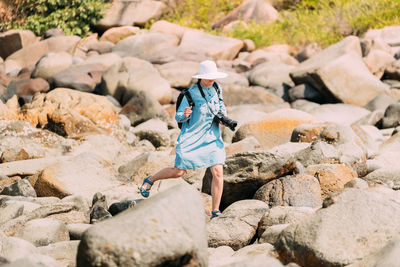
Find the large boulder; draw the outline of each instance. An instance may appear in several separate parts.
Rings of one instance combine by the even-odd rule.
[[[390,53],[380,50],[376,49],[372,49],[368,54],[367,56],[363,58],[364,62],[372,74],[373,74],[379,79],[381,79],[385,71],[386,67],[388,67],[395,59]]]
[[[386,109],[384,115],[381,122],[380,123],[383,129],[384,128],[390,128],[400,126],[400,102],[394,104],[390,104]]]
[[[220,28],[234,21],[239,20],[250,22],[260,22],[264,23],[273,22],[278,19],[279,13],[271,4],[262,0],[249,0],[251,1],[246,1],[222,18],[213,24],[212,28]]]
[[[399,36],[400,30],[400,26],[388,26],[381,29],[372,29],[366,32],[363,37],[366,38],[380,38],[385,42],[391,46],[399,46],[400,44],[400,40]]]
[[[179,88],[183,87],[184,88],[189,88],[191,84],[192,80],[192,76],[193,76],[197,73],[199,65],[197,62],[191,61],[174,61],[166,64],[158,65],[156,67],[163,78],[167,80],[171,87]]]
[[[226,155],[229,156],[234,154],[239,153],[247,152],[261,149],[261,147],[258,141],[253,137],[249,137],[237,142],[236,142],[225,147]]]
[[[122,57],[136,57],[151,62],[155,54],[161,51],[170,50],[175,47],[179,44],[179,39],[175,36],[167,34],[156,32],[147,33],[131,36],[124,39],[117,43],[115,47],[111,50]]]
[[[311,165],[319,164],[330,163],[330,164],[339,162],[339,153],[333,145],[320,141],[314,141],[307,147],[296,152],[294,155],[298,162],[299,162],[306,168]]]
[[[222,215],[217,218],[211,220],[207,226],[208,236],[208,244],[210,247],[229,246],[236,250],[248,245],[253,238],[255,236],[258,224],[265,213],[268,209],[268,205],[258,200],[240,200],[242,201],[235,202],[223,211]]]
[[[9,220],[11,220],[23,214],[24,206],[22,203],[15,201],[16,202],[11,201],[7,202],[8,201],[4,201],[2,204],[2,207],[0,207],[0,224],[1,224]]]
[[[225,84],[227,85],[222,85],[223,96],[224,102],[226,106],[234,106],[248,104],[256,104],[277,103],[284,103],[283,99],[259,86],[254,86],[250,87],[241,85],[229,84]]]
[[[28,30],[10,30],[0,34],[0,43],[2,44],[0,48],[0,58],[5,59],[10,55],[17,51],[34,43],[38,41],[35,35],[32,31]]]
[[[79,144],[72,146],[69,151],[68,156],[76,156],[85,152],[90,152],[96,154],[111,163],[116,165],[130,158],[138,153],[125,143],[125,140],[120,140],[114,136],[110,135],[88,135],[80,140]]]
[[[14,97],[9,100],[8,100],[6,104],[3,103],[3,101],[0,101],[0,116],[2,119],[9,120],[15,120],[19,118],[19,108],[18,99],[15,95]]]
[[[270,63],[274,62],[280,64],[284,64],[282,70],[286,71],[288,67],[284,65],[294,66],[298,66],[298,62],[294,57],[290,56],[288,51],[281,51],[270,47],[255,50],[249,53],[244,52],[240,53],[238,58],[234,62],[234,66],[239,70],[245,70],[249,67],[254,67],[260,64],[270,62]]]
[[[73,240],[71,241],[63,241],[47,245],[48,246],[43,246],[38,248],[39,253],[59,260],[59,262],[60,262],[74,266],[76,266],[76,259],[78,247],[80,240]]]
[[[373,99],[363,107],[371,111],[382,110],[386,110],[386,109],[389,105],[397,103],[398,101],[392,97],[386,94],[383,94],[378,96]]]
[[[146,139],[148,140],[157,148],[161,146],[169,146],[170,142],[170,141],[167,124],[164,122],[158,119],[152,119],[140,124],[137,127],[136,126],[132,132],[140,139]]]
[[[173,166],[174,156],[165,151],[157,151],[155,152],[143,153],[137,156],[125,164],[121,165],[118,169],[119,173],[120,173],[134,181],[140,184],[142,183],[144,178],[155,173],[162,168],[168,166]],[[162,179],[161,181],[156,183],[162,183]]]
[[[347,163],[356,171],[360,177],[364,176],[366,173],[366,161],[368,150],[367,143],[358,136],[351,127],[342,125],[333,125],[335,124],[326,126],[319,134],[319,137],[307,148],[297,153],[296,154],[297,159],[305,166],[322,163]]]
[[[393,56],[394,56],[394,50],[392,50],[391,46],[385,42],[382,38],[376,36],[366,37],[365,36],[360,39],[361,43],[362,53],[363,57],[364,57],[368,56],[371,51],[375,50],[379,50],[387,53]]]
[[[47,39],[39,42],[34,43],[19,50],[15,52],[8,57],[5,62],[6,71],[7,73],[16,70],[8,66],[9,63],[14,65],[13,61],[14,62],[18,63],[21,69],[27,67],[35,65],[43,56],[51,52],[55,53],[64,51],[72,54],[74,50],[80,39],[78,36],[61,36]]]
[[[293,261],[302,266],[342,266],[350,264],[384,247],[389,240],[398,234],[399,230],[400,216],[400,202],[390,195],[373,192],[369,192],[357,189],[346,189],[345,191],[325,205],[325,207],[316,211],[315,214],[297,223],[291,225],[283,230],[276,245],[281,259],[285,262]]]
[[[320,103],[324,102],[324,98],[322,94],[310,84],[300,84],[296,86],[295,86],[288,90],[288,97],[290,102],[293,102],[299,99],[305,99],[314,102]]]
[[[91,198],[96,192],[100,192],[113,186],[117,186],[122,183],[117,178],[117,174],[107,161],[94,154],[87,152],[71,158],[62,162],[59,162],[49,166],[42,170],[34,184],[34,188],[39,196],[55,196],[61,198],[74,194],[79,194],[84,196],[87,198]]]
[[[16,175],[29,176],[33,175],[39,171],[40,171],[48,166],[58,162],[66,160],[69,156],[63,156],[59,157],[48,157],[36,159],[32,159],[5,163],[0,164],[0,175],[3,175],[11,177]]]
[[[327,48],[311,58],[303,62],[290,73],[293,80],[296,84],[304,83],[308,82],[323,93],[327,99],[353,105],[363,106],[378,95],[388,90],[388,86],[377,79],[368,69],[365,65],[361,57],[361,50],[359,38],[353,36],[349,36],[343,40]],[[346,81],[353,81],[351,84]]]
[[[374,266],[379,266],[396,267],[398,264],[398,256],[400,252],[400,237],[398,236],[397,236],[387,243],[387,245],[377,252],[370,255],[358,262],[348,265],[348,267],[353,267]]]
[[[290,142],[306,142],[310,143],[318,139],[320,137],[319,136],[326,126],[327,126],[331,123],[314,123],[310,124],[302,124],[298,126],[293,130]]]
[[[314,208],[322,206],[321,189],[318,179],[310,175],[299,174],[291,176],[291,175],[272,180],[258,189],[253,198],[267,203],[270,207],[279,206],[313,207]]]
[[[351,167],[346,164],[319,164],[313,165],[308,166],[307,170],[308,174],[318,179],[321,189],[321,193],[323,200],[332,193],[343,190],[345,186],[345,184],[349,182],[354,178],[358,177],[357,173]]]
[[[388,139],[383,142],[380,147],[380,153],[382,154],[388,152],[396,152],[400,151],[400,132],[398,132],[394,134]]]
[[[66,226],[63,222],[53,219],[46,218],[42,219],[35,219],[28,222],[21,228],[17,232],[14,236],[21,238],[30,242],[37,246],[46,246],[53,243],[64,241],[69,241],[69,234],[68,230]]]
[[[9,186],[6,186],[0,193],[1,195],[20,196],[27,196],[36,197],[37,195],[34,189],[27,179],[25,179],[17,181]]]
[[[316,122],[316,119],[312,116],[304,112],[292,109],[281,109],[270,113],[259,119],[248,122],[240,126],[240,127],[235,134],[233,141],[239,141],[248,136],[254,136],[264,148],[270,148],[290,141],[292,132],[297,126],[302,124]]]
[[[270,208],[264,215],[258,227],[258,236],[260,237],[266,229],[272,226],[276,225],[289,224],[293,224],[298,222],[308,217],[314,213],[315,209],[308,207],[304,207],[282,206],[276,206]]]
[[[9,261],[13,262],[17,260],[33,254],[37,254],[38,253],[38,249],[30,242],[18,237],[6,237],[1,239],[0,240],[0,253],[3,257]]]
[[[45,127],[62,135],[82,136],[86,133],[107,133],[107,129],[119,125],[120,117],[117,115],[115,107],[106,97],[64,88],[58,88],[46,94],[37,94],[33,99],[32,103],[25,105],[21,115],[25,120],[31,122],[34,126],[39,125]]]
[[[54,75],[68,68],[72,65],[73,62],[71,54],[68,53],[64,51],[65,52],[54,53],[50,53],[41,58],[38,62],[35,67],[35,69],[32,74],[32,77],[39,77],[44,79],[48,79]]]
[[[106,43],[104,42],[99,42],[95,43],[90,46],[91,51],[95,52],[91,49],[104,49],[108,50],[107,52],[98,54],[96,53],[92,55],[82,62],[76,64],[80,66],[85,65],[100,65],[102,66],[104,70],[106,70],[114,64],[120,61],[121,57],[119,55],[110,52],[111,48],[107,48],[107,42],[104,48],[100,45],[102,43]],[[93,78],[97,80],[98,76],[96,78],[96,76]],[[98,44],[96,48],[95,44]],[[101,74],[100,77],[101,79]]]
[[[180,40],[182,37],[184,33],[187,28],[164,20],[159,20],[152,24],[151,28],[150,29],[151,32],[156,32],[173,35],[177,37]]]
[[[104,18],[100,20],[96,26],[97,27],[102,30],[108,29],[117,26],[131,26],[135,25],[140,26],[144,26],[148,22],[153,19],[158,20],[167,9],[167,5],[162,1],[155,1],[151,0],[141,1],[130,0],[126,1],[118,0],[113,2],[111,8],[107,10]]]
[[[235,154],[227,158],[224,168],[224,189],[221,201],[221,207],[224,208],[236,201],[244,199],[249,199],[253,198],[254,194],[261,186],[270,181],[293,172],[295,165],[295,160],[290,154],[282,153],[272,153],[264,151],[260,151],[258,152],[248,152]],[[211,172],[207,170],[204,177],[202,190],[206,193],[211,193],[210,188],[212,177]]]
[[[249,72],[249,80],[251,84],[258,85],[266,88],[279,89],[283,89],[291,87],[294,85],[289,75],[290,71],[295,67],[293,66],[278,62],[264,62],[266,63],[259,64],[255,67]]]
[[[123,26],[119,27],[113,27],[107,30],[103,33],[99,39],[99,41],[107,41],[112,43],[115,44],[124,39],[132,35],[134,35],[140,32],[140,28],[139,27],[129,26]]]
[[[129,120],[131,125],[135,126],[148,120],[153,119],[159,119],[171,125],[172,123],[170,115],[163,108],[157,100],[149,93],[145,91],[135,90],[130,91],[131,96],[129,100],[125,104],[119,113],[126,116]]]
[[[47,92],[50,88],[50,87],[49,83],[45,80],[41,78],[34,78],[36,79],[32,79],[20,82],[15,84],[17,88],[16,89],[16,93],[18,96],[25,97],[32,96],[39,92]],[[10,83],[9,88],[13,86],[14,82],[14,81]],[[25,98],[28,103],[30,98]]]
[[[2,265],[4,267],[23,267],[27,266],[34,267],[49,267],[60,266],[59,262],[57,262],[54,258],[37,253],[38,254],[33,254],[27,255],[16,260],[10,263]]]
[[[390,187],[397,190],[400,189],[400,167],[397,165],[393,166],[389,166],[380,168],[375,170],[363,177],[366,181],[374,183],[381,183],[385,184]],[[398,164],[398,161],[395,163]]]
[[[78,248],[77,266],[115,265],[130,266],[160,266],[169,264],[183,266],[207,266],[207,241],[203,203],[199,193],[189,185],[181,185],[172,188],[149,199],[140,203],[133,208],[119,214],[113,218],[97,224],[86,231]]]
[[[212,58],[215,60],[222,59],[227,60],[231,60],[235,58],[243,46],[243,42],[241,40],[232,38],[212,35],[199,30],[188,29],[185,30],[178,48],[178,55],[187,51],[192,51]]]
[[[94,64],[80,65],[75,65],[56,73],[56,74],[49,78],[49,81],[53,88],[69,88],[78,90],[84,92],[93,92],[97,84],[101,83],[101,78],[103,73],[105,69],[101,64],[96,63]]]
[[[108,124],[118,124],[121,118],[117,115],[115,106],[105,97],[69,89],[63,88],[58,88],[47,93],[35,96],[31,104],[27,104],[23,112],[24,120],[28,121],[35,125],[39,124],[43,126],[47,124],[47,117],[51,117],[53,112],[57,110],[73,110],[100,126],[105,126]]]
[[[385,77],[387,77],[389,79],[399,80],[400,76],[400,61],[399,59],[395,61],[394,61],[388,66],[386,67],[385,72]]]
[[[308,112],[320,121],[325,122],[330,122],[339,124],[350,125],[362,118],[371,113],[367,109],[348,104],[342,104],[338,103],[336,104],[326,104],[320,105],[310,109]]]
[[[105,72],[103,76],[100,90],[103,95],[111,95],[117,99],[121,105],[125,105],[135,93],[135,91],[147,91],[162,104],[169,104],[171,101],[171,87],[167,80],[164,79],[152,64],[142,59],[131,57],[127,57],[116,63]],[[129,47],[129,50],[136,50],[130,47]]]

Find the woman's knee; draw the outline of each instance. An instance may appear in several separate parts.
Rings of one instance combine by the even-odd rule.
[[[186,172],[186,170],[183,170],[176,167],[174,167],[175,174],[177,178],[183,176]]]
[[[222,180],[223,180],[223,169],[222,165],[216,165],[211,167],[211,171],[212,173],[213,179]]]

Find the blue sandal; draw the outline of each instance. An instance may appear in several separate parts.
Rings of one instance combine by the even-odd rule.
[[[152,184],[154,183],[150,180],[148,179],[152,176],[149,176],[145,178],[142,184],[142,185],[139,190],[140,190],[141,195],[146,198],[149,197],[151,188],[145,189],[143,187],[144,184],[146,183],[150,184],[150,186],[154,185]]]
[[[221,215],[221,211],[219,210],[213,210],[211,213],[211,219],[216,218],[214,217],[219,217]]]

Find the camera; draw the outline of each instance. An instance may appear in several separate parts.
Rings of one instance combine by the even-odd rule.
[[[225,116],[221,113],[219,112],[216,116],[216,117],[222,124],[230,129],[230,130],[235,131],[235,127],[237,126],[237,121],[231,119]]]

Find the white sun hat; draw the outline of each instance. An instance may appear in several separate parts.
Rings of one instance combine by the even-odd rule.
[[[221,78],[224,78],[228,76],[228,74],[221,72],[220,73],[217,69],[216,63],[214,61],[208,60],[204,60],[206,61],[202,61],[199,65],[199,69],[197,74],[193,76],[192,77],[192,78],[203,79],[213,80]]]

